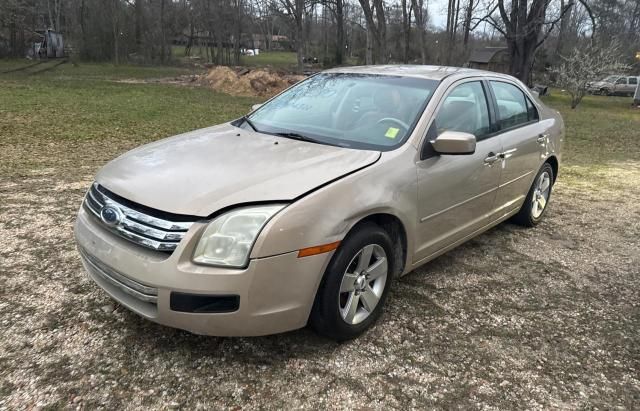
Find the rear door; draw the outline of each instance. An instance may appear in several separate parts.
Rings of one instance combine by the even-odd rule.
[[[496,201],[496,210],[499,215],[507,214],[515,209],[519,208],[527,194],[532,181],[546,156],[546,147],[549,137],[547,129],[551,126],[550,122],[541,122],[538,109],[534,103],[518,85],[504,80],[491,80],[489,82],[495,105],[499,130],[499,136],[503,149],[501,155],[501,178]]]
[[[490,221],[500,178],[500,164],[498,155],[501,151],[501,142],[497,136],[492,136],[492,109],[485,83],[479,80],[460,82],[452,85],[440,103],[434,120],[424,141],[421,159],[417,163],[418,197],[418,220],[416,249],[414,262],[424,259],[453,244],[460,242],[476,232]],[[446,130],[470,133],[476,135],[477,143],[475,153],[468,155],[442,155],[434,152],[429,141],[434,140],[441,133]]]

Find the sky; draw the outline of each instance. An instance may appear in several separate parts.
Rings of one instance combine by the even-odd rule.
[[[446,25],[446,17],[448,0],[425,0],[428,4],[428,12],[431,19],[431,24],[437,27],[444,28]]]

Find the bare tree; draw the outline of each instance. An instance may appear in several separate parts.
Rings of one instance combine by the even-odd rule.
[[[344,61],[345,37],[345,33],[344,4],[344,0],[335,0],[336,33],[336,65],[342,65]]]
[[[62,0],[47,0],[47,7],[49,22],[49,27],[54,30],[60,30],[61,28],[60,24],[60,20],[62,4]]]
[[[458,24],[459,20],[460,4],[460,0],[448,0],[447,21],[446,29],[447,37],[446,63],[451,64],[452,53],[456,39]]]
[[[120,5],[120,0],[110,0],[109,4],[111,13],[111,23],[113,47],[113,60],[114,64],[119,65],[120,45]]]
[[[511,0],[510,4],[503,0],[497,0],[496,7],[491,10],[498,10],[500,21],[492,15],[487,16],[485,21],[489,23],[505,37],[510,58],[510,73],[526,83],[530,83],[530,76],[537,50],[541,47],[559,22],[564,18],[566,13],[578,2],[582,3],[585,8],[590,11],[587,0],[563,0],[556,16],[548,19],[548,10],[553,0]]]
[[[375,63],[380,64],[385,64],[388,60],[386,44],[387,39],[386,36],[386,18],[384,0],[358,0],[361,6],[365,16],[367,29],[367,37],[369,41],[373,40],[373,47],[375,51]],[[367,61],[367,64],[372,64],[374,61]]]
[[[410,47],[411,29],[410,23],[411,19],[412,9],[411,4],[406,1],[408,0],[401,0],[402,20],[402,39],[403,49],[402,60],[404,64],[409,62]]]
[[[303,71],[304,62],[303,61],[304,55],[305,39],[304,20],[306,1],[304,0],[279,0],[284,8],[287,14],[293,21],[295,28],[296,38],[297,68],[300,73]]]
[[[418,40],[420,52],[421,61],[422,65],[427,63],[428,55],[426,47],[426,26],[427,14],[425,10],[424,0],[411,0],[414,12],[415,18],[418,34]]]
[[[589,83],[599,80],[606,75],[616,72],[620,72],[628,70],[631,67],[621,62],[622,56],[619,45],[615,43],[606,47],[599,47],[592,45],[585,47],[577,47],[567,56],[561,56],[562,64],[550,71],[556,75],[556,84],[566,90],[571,95],[571,108],[574,109],[578,106],[587,92]]]

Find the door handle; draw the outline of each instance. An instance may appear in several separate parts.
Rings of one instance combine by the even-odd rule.
[[[517,148],[512,148],[498,154],[499,157],[503,159],[507,159],[511,157],[517,150]]]
[[[486,158],[484,160],[485,165],[491,165],[500,159],[499,155],[492,152],[490,152]]]
[[[547,134],[539,134],[536,141],[540,144],[544,144],[546,142],[549,135]]]

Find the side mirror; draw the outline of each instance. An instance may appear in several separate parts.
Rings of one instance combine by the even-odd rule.
[[[257,104],[255,104],[251,107],[251,111],[254,111],[260,108],[263,104],[261,103]]]
[[[472,134],[462,132],[446,131],[430,142],[434,150],[439,154],[460,155],[472,154],[475,152],[476,144],[476,137]]]

